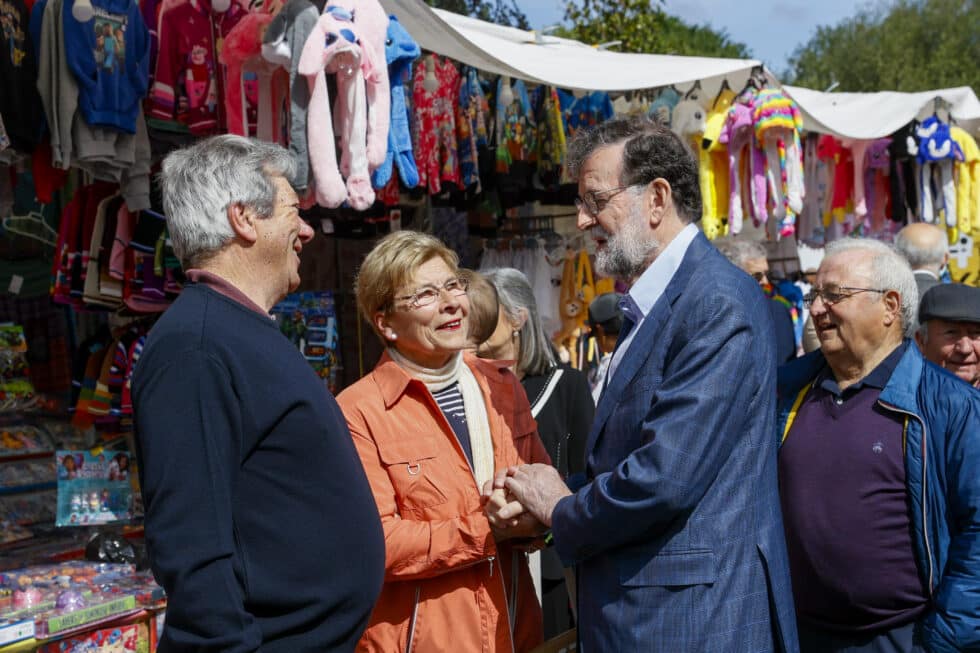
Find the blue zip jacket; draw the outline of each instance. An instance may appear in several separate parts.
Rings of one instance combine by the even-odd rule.
[[[980,392],[946,371],[924,359],[916,346],[909,346],[879,398],[882,408],[906,416],[905,466],[917,567],[933,604],[918,625],[918,635],[930,653],[954,653],[964,651],[980,651]],[[789,417],[799,398],[827,364],[821,352],[817,351],[778,368],[777,434],[781,441]]]
[[[131,134],[136,133],[136,121],[141,100],[146,95],[148,84],[149,34],[137,4],[134,0],[92,0],[95,16],[87,22],[80,22],[72,16],[73,2],[65,1],[63,8],[65,50],[71,53],[67,62],[79,86],[79,108],[85,121],[90,125],[112,127]]]

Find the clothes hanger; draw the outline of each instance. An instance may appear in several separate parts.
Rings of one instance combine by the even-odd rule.
[[[27,214],[20,216],[13,215],[3,218],[2,223],[3,229],[10,233],[33,239],[53,247],[57,247],[58,232],[48,225],[41,213],[32,211]]]

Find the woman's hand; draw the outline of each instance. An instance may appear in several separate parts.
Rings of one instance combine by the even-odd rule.
[[[539,520],[529,513],[523,511],[523,507],[505,489],[494,489],[492,481],[487,481],[482,498],[485,512],[496,540],[501,541],[512,539],[533,539],[544,533],[547,529]],[[505,520],[498,515],[501,510],[506,510],[511,516]]]

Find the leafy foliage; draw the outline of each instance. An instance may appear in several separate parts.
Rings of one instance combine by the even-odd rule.
[[[565,21],[569,26],[556,33],[592,44],[598,44],[621,40],[618,51],[663,54],[739,58],[751,58],[749,50],[744,44],[732,41],[726,32],[715,30],[706,25],[691,25],[665,12],[663,0],[656,3],[652,0],[564,0]]]
[[[966,85],[980,91],[980,0],[900,0],[863,9],[855,18],[848,19],[835,26],[819,27],[813,37],[795,51],[789,62],[790,70],[781,76],[795,84],[817,89],[827,88],[836,81],[840,84],[837,90],[854,92],[887,90],[916,91]]]
[[[528,30],[530,26],[526,16],[517,5],[515,0],[426,0],[429,6],[476,18],[481,20]]]

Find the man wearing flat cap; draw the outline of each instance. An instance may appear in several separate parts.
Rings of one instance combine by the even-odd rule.
[[[980,288],[957,284],[943,284],[932,288],[925,293],[919,306],[919,326],[915,339],[925,358],[949,371],[976,388],[980,388]]]

